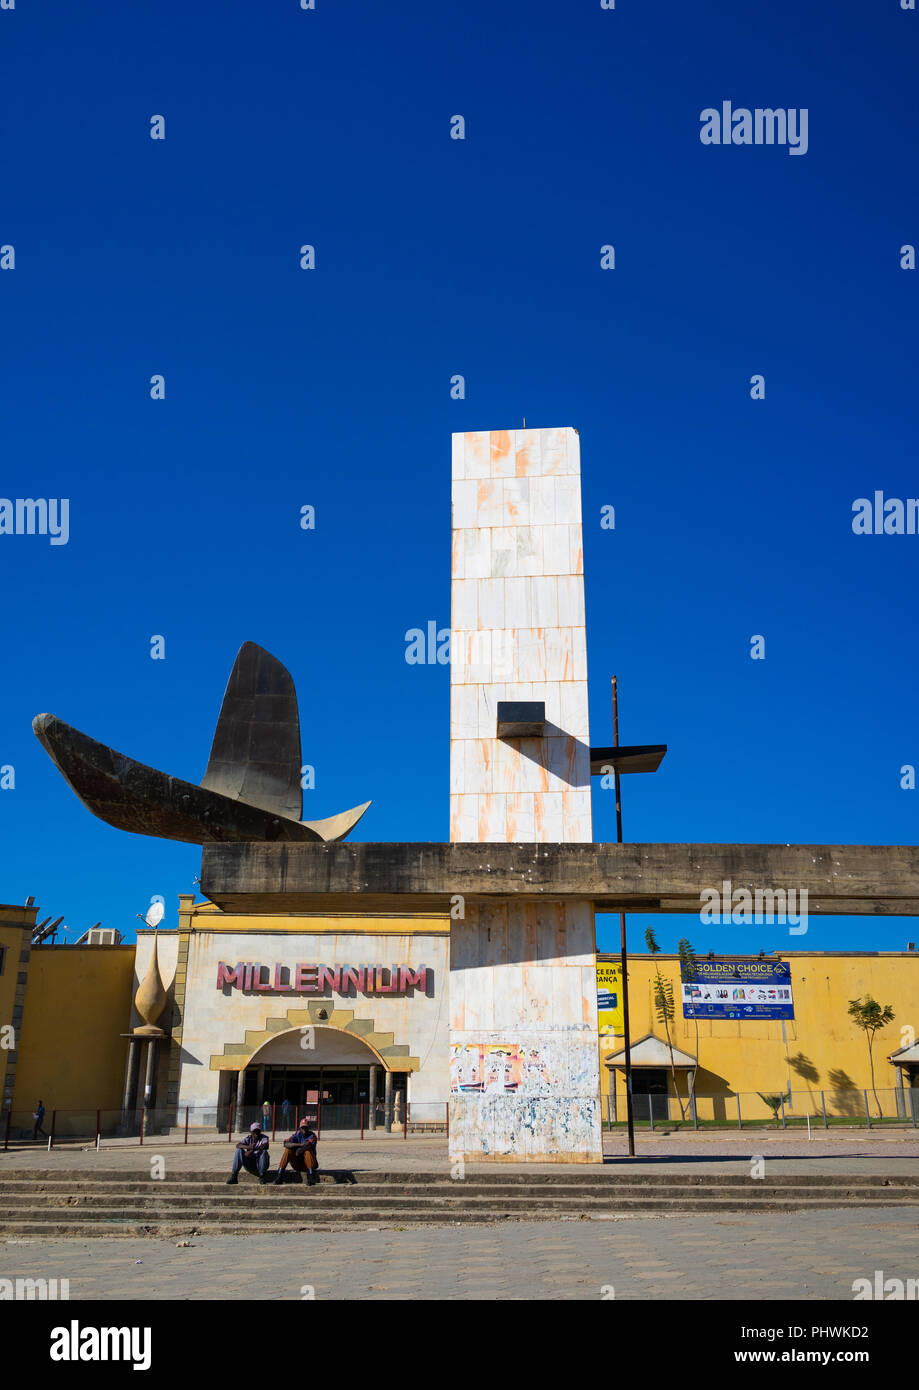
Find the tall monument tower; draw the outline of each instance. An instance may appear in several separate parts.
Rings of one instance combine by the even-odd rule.
[[[592,834],[579,441],[576,430],[565,428],[481,432],[453,435],[452,498],[451,743],[451,842],[482,842],[484,871],[489,843],[591,842]],[[450,1008],[450,1130],[451,1158],[578,1162],[601,1161],[594,915],[590,899],[504,899],[492,903],[477,897],[462,904],[463,917],[451,923]]]

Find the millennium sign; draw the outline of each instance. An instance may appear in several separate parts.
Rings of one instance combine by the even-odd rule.
[[[228,994],[235,989],[243,993],[284,993],[314,995],[333,993],[349,996],[358,992],[368,995],[412,995],[416,989],[428,994],[429,983],[433,985],[433,971],[428,967],[369,965],[327,965],[309,963],[287,966],[280,963],[268,964],[244,962],[233,965],[218,961],[216,989]]]

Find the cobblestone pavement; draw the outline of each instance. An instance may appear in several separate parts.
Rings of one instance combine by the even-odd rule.
[[[833,1134],[808,1140],[769,1130],[734,1135],[706,1134],[650,1138],[639,1137],[636,1145],[638,1162],[628,1160],[626,1138],[616,1135],[605,1138],[606,1171],[617,1174],[644,1171],[651,1166],[655,1172],[687,1172],[698,1166],[707,1174],[749,1170],[749,1156],[761,1155],[776,1163],[775,1173],[877,1173],[897,1175],[919,1172],[919,1136],[910,1129],[871,1138]],[[60,1171],[105,1169],[148,1171],[153,1155],[164,1155],[168,1172],[210,1170],[219,1175],[231,1165],[233,1146],[226,1140],[188,1144],[158,1143],[154,1137],[142,1146],[130,1141],[108,1141],[98,1152],[90,1145],[57,1146],[50,1152],[41,1144],[13,1148],[0,1154],[0,1172],[31,1169]],[[444,1136],[394,1136],[360,1140],[350,1137],[321,1139],[320,1160],[324,1169],[447,1172],[450,1166]],[[466,1164],[470,1172],[560,1172],[560,1165],[486,1164]],[[281,1145],[272,1145],[273,1162],[281,1153]],[[599,1170],[573,1165],[567,1172]]]
[[[312,1289],[315,1300],[489,1300],[602,1299],[853,1300],[852,1281],[882,1269],[885,1277],[919,1278],[919,1214],[886,1208],[882,1210],[646,1217],[476,1228],[449,1228],[229,1237],[192,1237],[188,1248],[167,1240],[8,1241],[0,1245],[0,1277],[69,1278],[71,1299],[299,1300]]]

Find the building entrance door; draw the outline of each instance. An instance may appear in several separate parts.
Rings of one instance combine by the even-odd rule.
[[[365,1126],[368,1121],[367,1106],[369,1095],[370,1067],[348,1065],[305,1067],[278,1065],[265,1068],[264,1086],[266,1099],[273,1107],[276,1127],[292,1131],[298,1119],[304,1119],[316,1129],[356,1129],[360,1127],[362,1105]]]
[[[669,1077],[665,1068],[638,1067],[633,1069],[632,1076],[633,1113],[636,1120],[663,1122],[669,1119]]]

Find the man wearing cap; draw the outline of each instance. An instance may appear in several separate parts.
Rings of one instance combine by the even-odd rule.
[[[238,1183],[238,1174],[241,1168],[258,1175],[261,1184],[268,1183],[267,1172],[269,1165],[269,1137],[262,1130],[258,1123],[252,1123],[246,1138],[239,1142],[236,1147],[231,1175],[227,1180],[228,1185]]]
[[[282,1184],[285,1180],[284,1171],[289,1163],[293,1171],[293,1180],[298,1183],[302,1182],[301,1174],[306,1171],[308,1187],[318,1183],[317,1136],[305,1119],[298,1122],[298,1129],[284,1142],[284,1154],[279,1164],[274,1184]]]

